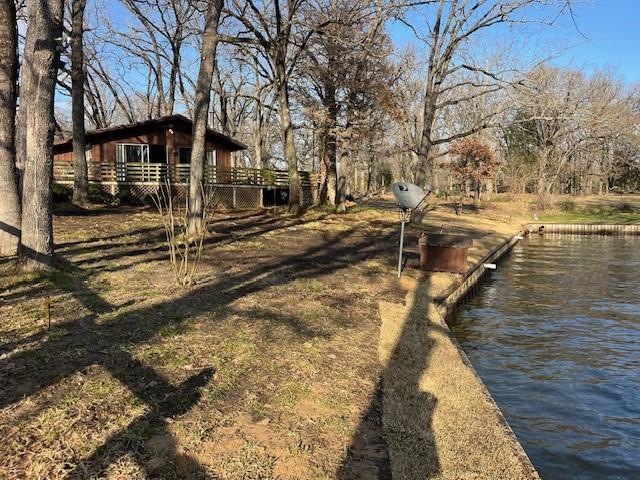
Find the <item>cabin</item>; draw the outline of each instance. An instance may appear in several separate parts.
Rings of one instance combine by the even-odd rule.
[[[192,121],[183,115],[173,115],[165,117],[85,132],[89,183],[111,197],[115,203],[125,195],[140,199],[157,191],[160,186],[169,182],[175,195],[184,198],[188,187],[192,137]],[[235,166],[235,153],[248,148],[243,143],[209,128],[206,136],[205,185],[212,194],[214,203],[225,208],[254,208],[286,202],[288,193],[288,173],[284,170],[246,168]],[[55,141],[53,148],[53,174],[55,183],[72,188],[73,184],[73,153],[72,138]],[[304,203],[311,203],[316,195],[312,186],[313,176],[308,172],[300,172]]]

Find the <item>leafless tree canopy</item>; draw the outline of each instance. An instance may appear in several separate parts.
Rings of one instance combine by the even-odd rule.
[[[552,193],[603,193],[640,187],[639,141],[640,87],[626,84],[609,71],[590,73],[553,64],[553,47],[538,48],[535,40],[567,16],[576,36],[580,35],[571,0],[225,0],[222,4],[216,41],[219,46],[213,56],[205,25],[210,3],[200,0],[86,0],[40,2],[55,17],[52,24],[41,23],[44,12],[20,2],[3,3],[2,57],[9,59],[2,72],[3,144],[0,178],[4,185],[14,185],[14,169],[50,169],[49,126],[59,135],[73,131],[77,137],[77,186],[84,189],[81,122],[94,129],[177,113],[204,118],[203,122],[251,146],[234,157],[237,166],[288,168],[290,209],[296,213],[300,205],[299,169],[319,172],[319,202],[343,210],[346,198],[385,189],[392,180],[406,179],[449,191],[464,188],[453,173],[454,145],[470,135],[489,146],[501,165],[481,187],[487,189],[537,192],[543,204]],[[32,242],[36,250],[48,255],[52,249],[48,221],[35,222],[21,214],[19,198],[3,213],[5,220],[21,215],[32,235],[43,237]],[[46,209],[49,194],[25,176],[27,188],[36,190],[26,207],[49,219]],[[49,88],[49,78],[55,78],[55,122],[49,122],[49,91],[30,99],[27,95],[39,88]],[[47,57],[30,42],[29,33],[41,28],[46,35]],[[36,124],[26,111],[33,107],[43,121]],[[21,87],[17,113],[13,115],[17,84]],[[29,104],[36,99],[47,99],[39,106]]]
[[[542,197],[554,192],[604,192],[611,188],[633,188],[637,165],[638,88],[624,84],[609,72],[585,73],[547,65],[555,52],[548,47],[537,50],[529,45],[564,17],[573,17],[573,4],[567,0],[436,0],[417,2],[354,0],[226,0],[222,14],[219,46],[214,68],[208,119],[211,126],[252,146],[236,157],[236,165],[285,168],[290,170],[292,204],[298,205],[297,169],[315,170],[320,175],[319,202],[339,205],[350,195],[367,194],[383,188],[390,178],[410,180],[448,190],[457,188],[449,167],[454,160],[450,147],[463,137],[480,135],[501,159],[501,167],[491,181],[491,188],[538,192]],[[94,128],[182,111],[192,117],[206,3],[189,0],[121,0],[115,5],[105,5],[89,1],[85,39],[86,77],[85,106],[87,123]],[[413,41],[394,45],[394,33],[401,31]],[[521,144],[535,129],[538,141],[525,149]],[[66,114],[59,112],[59,123],[64,127]],[[575,30],[567,34],[580,35],[577,20]]]

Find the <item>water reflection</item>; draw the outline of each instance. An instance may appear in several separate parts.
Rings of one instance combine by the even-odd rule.
[[[640,307],[640,237],[622,237],[550,236],[529,238],[518,244],[469,303],[461,308],[451,321],[451,327],[544,479],[640,479]]]

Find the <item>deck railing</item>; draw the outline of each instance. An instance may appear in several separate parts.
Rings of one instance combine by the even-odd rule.
[[[168,178],[172,184],[188,184],[190,171],[190,164],[140,163],[134,163],[118,164],[102,162],[88,162],[88,176],[90,182],[147,183],[158,183],[165,182]],[[226,167],[206,165],[204,174],[205,184],[240,185],[272,187],[285,187],[289,185],[288,171],[284,170]],[[60,182],[73,182],[73,163],[69,161],[62,162],[56,161],[53,168],[54,180]],[[315,181],[315,175],[309,172],[299,171],[301,186],[312,186]]]

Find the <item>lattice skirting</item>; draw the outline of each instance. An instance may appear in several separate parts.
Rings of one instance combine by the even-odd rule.
[[[206,187],[207,194],[211,196],[212,205],[218,209],[244,209],[259,208],[264,206],[264,191],[263,187],[215,185]],[[122,202],[126,202],[127,198],[140,201],[149,200],[149,196],[156,194],[159,188],[158,184],[127,184],[102,182],[104,183],[91,183],[92,188],[98,189],[109,199],[111,204],[117,205]],[[308,206],[315,204],[317,194],[316,189],[311,187],[302,187],[301,204]],[[188,185],[171,185],[172,193],[172,199],[177,202],[184,202],[188,193]],[[60,183],[66,187],[72,189],[72,185]]]
[[[212,206],[216,209],[245,209],[258,208],[262,206],[262,188],[239,186],[209,186],[205,188],[206,195],[210,196]],[[152,195],[156,193],[159,187],[156,185],[117,185],[121,190],[126,188],[131,196],[142,199],[147,195]],[[171,185],[172,200],[180,203],[185,202],[188,194],[188,185]]]
[[[316,203],[317,197],[317,189],[312,187],[302,187],[301,189],[302,191],[300,203],[304,206],[310,206]]]

